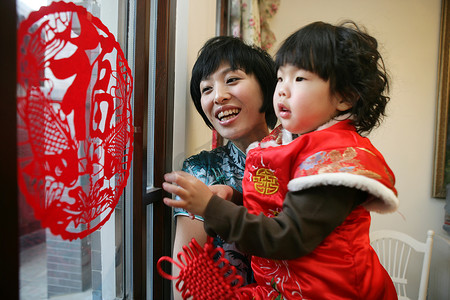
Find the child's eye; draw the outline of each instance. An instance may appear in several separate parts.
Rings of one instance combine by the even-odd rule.
[[[303,80],[306,78],[302,77],[298,76],[300,77],[296,77],[296,81],[299,82],[303,81]]]

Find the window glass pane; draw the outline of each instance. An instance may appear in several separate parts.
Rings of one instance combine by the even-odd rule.
[[[92,222],[91,226],[101,223],[105,218],[110,217],[100,228],[83,238],[70,240],[51,233],[49,229],[42,226],[43,221],[28,201],[24,193],[19,193],[20,255],[20,299],[74,299],[78,300],[89,299],[124,299],[126,292],[124,253],[125,246],[124,229],[126,211],[128,203],[123,195],[129,194],[124,191],[121,198],[111,214],[106,210]],[[72,2],[85,8],[102,22],[115,37],[124,52],[130,47],[127,43],[128,1],[124,0],[85,0]],[[32,11],[38,10],[41,6],[50,5],[51,1],[41,0],[17,0],[17,9],[19,22],[27,18]],[[57,85],[66,83],[55,81],[50,86],[46,81],[41,83],[41,89],[46,90],[54,106],[60,106],[61,92],[62,88]],[[18,125],[19,157],[25,157],[31,150],[31,146],[21,147],[21,142],[26,145],[28,136],[24,134],[23,125],[19,120]],[[53,196],[47,187],[42,193],[43,206],[48,208]],[[89,178],[80,177],[76,184],[89,191]],[[61,202],[70,202],[72,198],[67,195],[60,195]],[[77,232],[85,230],[86,226],[73,226],[72,231]],[[78,153],[92,150],[80,145]],[[94,172],[102,173],[101,167],[93,165]],[[90,107],[86,105],[86,116],[91,115]],[[96,48],[86,54],[95,57]],[[47,130],[48,124],[43,120],[43,131]],[[114,188],[114,181],[111,179],[110,187]],[[45,68],[44,73],[46,77],[50,76]],[[94,179],[99,179],[103,175],[99,175]],[[100,209],[95,206],[91,209]],[[98,75],[93,72],[93,76]]]
[[[157,1],[151,1],[150,16],[150,27],[149,50],[149,84],[148,103],[147,142],[147,191],[154,187],[154,156],[155,158],[154,149],[154,134],[155,96],[155,90],[156,58],[156,33],[157,25]]]

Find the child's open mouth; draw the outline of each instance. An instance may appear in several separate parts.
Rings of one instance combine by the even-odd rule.
[[[283,104],[278,104],[278,108],[280,117],[286,117],[290,114],[290,110],[286,108]]]

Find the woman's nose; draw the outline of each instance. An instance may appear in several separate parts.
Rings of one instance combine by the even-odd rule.
[[[230,99],[230,95],[228,89],[225,87],[221,86],[217,86],[215,90],[215,94],[214,101],[216,103],[222,103]]]

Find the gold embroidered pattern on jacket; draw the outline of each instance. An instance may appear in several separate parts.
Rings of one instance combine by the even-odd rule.
[[[278,179],[277,178],[271,170],[264,168],[262,168],[257,170],[256,174],[253,178],[254,186],[256,191],[262,194],[269,195],[276,193],[278,191],[279,187]]]

